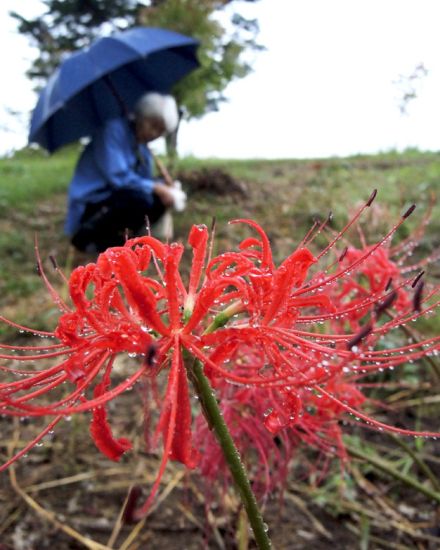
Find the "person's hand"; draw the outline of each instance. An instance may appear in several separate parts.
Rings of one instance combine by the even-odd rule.
[[[174,195],[172,191],[172,187],[160,182],[156,182],[153,188],[154,193],[158,196],[162,203],[167,207],[172,207],[174,204]]]
[[[154,191],[158,196],[162,202],[166,207],[173,207],[177,211],[183,211],[186,206],[187,197],[186,193],[182,190],[180,181],[175,181],[173,186],[169,186],[159,182],[155,184]]]
[[[174,196],[174,209],[177,211],[183,211],[186,207],[187,197],[186,193],[182,190],[182,186],[180,181],[176,180],[171,188]]]

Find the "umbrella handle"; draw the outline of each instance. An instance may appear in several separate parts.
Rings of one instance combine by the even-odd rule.
[[[111,78],[110,75],[104,75],[103,79],[112,94],[113,95],[122,111],[123,115],[128,119],[130,114],[127,106],[124,100],[121,95],[120,95]]]
[[[174,186],[174,182],[170,174],[167,169],[163,163],[157,156],[153,154],[151,150],[149,148],[150,154],[151,154],[156,166],[161,174],[163,178],[166,185],[173,187]]]

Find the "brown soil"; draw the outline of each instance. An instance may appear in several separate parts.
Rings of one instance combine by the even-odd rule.
[[[232,487],[225,494],[221,491],[206,499],[206,493],[212,486],[206,486],[196,473],[189,474],[179,464],[169,463],[154,510],[141,525],[122,524],[113,543],[108,545],[130,487],[134,485],[141,487],[145,497],[155,477],[160,454],[145,454],[142,438],[142,423],[138,396],[134,390],[123,395],[117,402],[117,416],[113,414],[113,424],[117,432],[129,437],[134,443],[134,451],[127,454],[120,463],[112,463],[99,454],[88,436],[88,417],[75,417],[61,425],[11,471],[2,474],[0,485],[0,550],[23,550],[99,548],[115,548],[173,550],[256,548],[252,541],[240,547],[236,538],[240,523],[240,508]],[[328,549],[348,550],[359,548],[362,541],[367,541],[371,549],[403,548],[434,549],[439,547],[439,508],[421,494],[352,460],[344,479],[339,475],[337,465],[329,471],[329,478],[318,487],[305,477],[298,478],[304,458],[299,454],[295,460],[281,502],[279,490],[265,503],[264,514],[275,548],[279,550]],[[3,420],[2,425],[3,439],[2,448],[11,450],[14,440],[19,448],[39,429],[34,423]],[[439,460],[432,455],[434,448],[430,443],[424,453],[432,466],[440,468]],[[390,441],[383,435],[382,444]],[[207,500],[209,504],[209,512],[204,508]]]
[[[239,195],[246,196],[248,192],[245,183],[235,178],[229,173],[222,169],[218,168],[204,168],[195,170],[182,170],[177,173],[177,179],[182,180],[185,184],[185,188],[191,196],[198,193],[208,193],[214,195]]]

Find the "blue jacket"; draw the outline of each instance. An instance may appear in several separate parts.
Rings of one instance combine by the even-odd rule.
[[[113,189],[125,187],[143,191],[148,196],[152,197],[154,183],[152,178],[153,164],[152,157],[145,145],[137,144],[132,130],[127,120],[123,118],[108,120],[105,125],[98,129],[92,140],[85,148],[78,162],[69,188],[67,217],[65,225],[65,230],[68,235],[73,235],[79,228],[81,216],[84,212],[86,204],[103,201],[111,195]],[[140,155],[142,162],[138,162]]]

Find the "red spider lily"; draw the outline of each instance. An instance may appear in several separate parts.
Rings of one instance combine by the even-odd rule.
[[[223,416],[245,464],[249,475],[253,482],[253,490],[259,497],[263,497],[271,492],[274,488],[283,486],[288,473],[288,466],[294,453],[294,449],[287,430],[281,430],[276,438],[266,427],[263,420],[267,415],[268,407],[271,402],[269,394],[259,388],[244,388],[222,382],[216,388],[216,395],[219,400]],[[208,479],[211,483],[216,480],[222,481],[225,492],[231,485],[231,477],[224,458],[222,454],[218,452],[218,442],[203,417],[199,415],[196,419],[194,427],[194,443],[200,451],[200,458],[199,469],[203,477]]]
[[[253,482],[253,489],[261,498],[272,492],[274,488],[284,486],[292,459],[299,447],[317,449],[319,462],[310,466],[310,471],[317,472],[322,476],[328,467],[329,458],[337,456],[344,462],[347,458],[342,438],[342,428],[340,424],[342,409],[331,401],[316,392],[305,390],[296,393],[271,390],[259,387],[242,387],[219,381],[216,390],[222,413]],[[212,432],[202,417],[198,416],[194,427],[195,443],[201,454],[199,468],[202,475],[211,481],[221,479],[226,489],[231,485],[230,474],[223,456],[218,451],[218,445]],[[346,381],[335,382],[331,390],[332,394],[358,408],[366,399],[354,385]]]
[[[246,374],[235,378],[237,382],[275,388],[293,387],[297,389],[307,387],[317,389],[321,385],[344,374],[347,370],[359,372],[394,366],[410,359],[415,359],[438,349],[440,336],[406,347],[376,351],[371,347],[391,330],[418,318],[439,303],[434,300],[439,288],[434,289],[424,299],[425,307],[419,311],[404,311],[401,315],[382,325],[376,324],[376,312],[382,308],[394,291],[369,292],[360,305],[372,313],[372,320],[356,333],[346,334],[341,326],[337,332],[327,333],[317,330],[316,325],[348,317],[360,307],[358,303],[350,307],[340,307],[332,298],[333,292],[356,270],[372,259],[409,214],[407,213],[381,241],[367,249],[346,266],[337,266],[331,273],[329,265],[306,282],[307,272],[316,260],[306,248],[299,248],[277,268],[274,267],[267,237],[255,223],[242,220],[254,226],[259,233],[261,239],[248,239],[241,244],[242,254],[225,254],[213,260],[208,268],[208,276],[218,277],[220,270],[224,276],[245,279],[247,284],[232,294],[240,304],[238,318],[221,330],[202,337],[202,342],[211,348],[211,364],[218,370],[219,364],[230,360],[241,346],[251,343],[260,353],[267,368],[254,368],[252,363],[245,368]],[[319,255],[320,259],[333,246],[340,235]],[[410,290],[414,277],[403,282]],[[401,356],[411,349],[410,357]]]
[[[352,330],[357,330],[361,327],[359,320],[371,312],[371,296],[383,296],[397,286],[395,292],[390,292],[386,310],[392,306],[398,312],[402,312],[411,308],[413,302],[410,290],[396,263],[389,257],[390,249],[385,246],[375,252],[361,267],[354,277],[347,277],[341,285],[339,296],[334,296],[334,300],[339,300],[341,305],[340,309],[343,309],[343,303],[349,312],[348,319]],[[341,266],[349,266],[363,256],[371,248],[358,249],[349,247],[341,262]]]
[[[167,383],[153,440],[163,437],[164,451],[157,478],[145,505],[137,513],[138,517],[147,511],[157,490],[168,460],[172,458],[193,469],[200,461],[200,450],[194,445],[191,430],[192,423],[187,376],[183,355],[188,353],[203,363],[206,375],[231,404],[231,419],[240,433],[239,414],[246,413],[246,399],[255,400],[251,407],[261,425],[253,426],[243,418],[242,432],[262,450],[265,437],[281,436],[282,430],[290,429],[301,439],[322,449],[329,449],[330,440],[336,438],[340,456],[344,453],[337,420],[347,411],[374,426],[405,434],[419,433],[386,425],[358,411],[364,398],[355,385],[363,375],[437,352],[440,346],[440,336],[396,348],[382,349],[381,340],[390,331],[419,318],[438,305],[438,287],[424,294],[411,288],[416,279],[402,277],[396,287],[415,294],[416,308],[403,308],[385,322],[378,318],[388,307],[394,292],[381,284],[350,304],[339,299],[346,280],[361,272],[380,255],[386,242],[411,213],[411,208],[381,241],[348,259],[317,269],[322,260],[372,202],[374,195],[316,258],[304,242],[278,267],[274,263],[268,238],[258,224],[249,220],[235,220],[253,227],[259,236],[243,240],[238,251],[224,253],[211,260],[205,268],[208,244],[208,232],[206,226],[193,226],[188,238],[194,255],[187,288],[178,272],[184,247],[178,243],[164,244],[149,236],[129,240],[123,247],[111,248],[101,254],[96,263],[77,268],[68,280],[72,307],[64,303],[49,282],[37,254],[39,268],[46,285],[62,312],[55,332],[38,332],[40,336],[57,338],[58,342],[45,348],[35,346],[7,347],[0,357],[23,362],[60,359],[59,363],[49,367],[21,369],[1,366],[6,375],[20,378],[0,384],[0,408],[2,413],[14,416],[54,416],[53,420],[38,436],[5,464],[3,469],[25,453],[64,417],[73,413],[92,411],[91,434],[98,448],[111,459],[118,460],[131,444],[126,438],[114,438],[107,420],[106,404],[131,387],[139,379],[155,379],[159,373],[166,371]],[[120,384],[112,383],[113,359],[121,353],[140,356],[139,368]],[[347,334],[340,319],[348,319],[360,309],[363,323]],[[70,389],[62,398],[56,397],[57,391],[66,382]],[[267,466],[272,458],[263,454],[263,464]],[[28,329],[2,319],[21,330]],[[225,389],[232,384],[239,390]],[[426,436],[439,434],[419,432]]]
[[[342,460],[347,458],[342,438],[341,415],[347,411],[375,427],[399,433],[418,433],[385,425],[358,412],[366,399],[360,390],[362,377],[374,371],[406,362],[408,351],[418,357],[424,354],[423,346],[431,347],[428,353],[437,354],[439,338],[400,348],[389,349],[384,353],[373,353],[373,344],[389,331],[417,319],[422,308],[415,306],[423,272],[406,280],[402,274],[417,270],[424,262],[411,266],[399,266],[389,258],[404,247],[389,247],[388,234],[380,243],[360,250],[345,247],[332,276],[329,269],[319,271],[298,294],[303,295],[303,290],[314,286],[310,293],[322,293],[320,297],[310,296],[314,302],[300,302],[293,287],[289,295],[277,300],[285,309],[282,315],[274,315],[263,331],[262,326],[268,318],[267,312],[275,291],[279,289],[265,233],[251,222],[242,220],[255,226],[262,240],[246,240],[240,246],[245,250],[250,245],[258,248],[251,253],[256,261],[248,264],[249,254],[238,267],[239,258],[236,254],[223,255],[214,269],[231,270],[248,276],[252,286],[241,301],[240,315],[246,314],[242,319],[228,324],[232,328],[203,338],[212,350],[212,362],[231,364],[249,376],[267,377],[273,370],[278,358],[283,370],[279,372],[299,375],[282,386],[267,379],[255,387],[230,386],[219,379],[216,387],[224,417],[228,419],[236,441],[244,457],[253,450],[260,454],[256,462],[262,470],[254,479],[265,479],[264,493],[269,492],[280,480],[298,445],[302,444],[319,449],[324,456],[337,453]],[[202,451],[201,469],[206,476],[216,478],[221,468],[227,477],[226,463],[216,449],[214,438],[198,418],[196,437]],[[316,315],[300,315],[299,306],[318,305],[327,310]],[[435,287],[425,299],[424,314],[437,306],[439,301],[431,302],[439,291]],[[328,335],[316,330],[316,322],[331,324],[332,334]],[[393,320],[381,328],[377,321],[386,312]],[[293,329],[301,323],[315,325],[310,332]],[[345,333],[344,326],[346,319],[356,332],[350,336]],[[293,263],[301,257],[297,250],[288,260]],[[287,352],[289,342],[296,344],[289,357]],[[305,252],[301,259],[311,264],[311,258]],[[361,318],[368,318],[364,326],[359,323]],[[261,431],[261,419],[268,431]],[[304,338],[310,339],[310,343],[300,342]],[[352,354],[347,362],[347,350]],[[392,277],[395,289],[389,284]],[[400,316],[392,318],[396,311]],[[301,345],[305,353],[300,355]]]
[[[437,261],[440,257],[440,250],[435,251],[427,257],[411,262],[414,251],[421,242],[426,227],[432,214],[433,200],[431,205],[420,224],[411,232],[410,236],[395,245],[389,240],[364,262],[359,267],[352,276],[346,276],[339,286],[332,294],[332,302],[339,301],[338,310],[343,309],[343,303],[350,314],[346,317],[352,330],[359,330],[361,326],[360,320],[371,311],[371,295],[379,296],[387,294],[386,298],[379,302],[376,307],[376,315],[392,311],[402,313],[411,309],[414,304],[413,290],[424,273],[423,268],[428,264]],[[346,246],[338,260],[340,266],[348,267],[364,256],[371,247],[367,243],[362,228],[358,226],[361,248],[357,248],[344,238]],[[407,279],[410,273],[414,278],[409,288]]]
[[[77,268],[70,277],[69,288],[73,308],[69,308],[59,297],[45,276],[38,257],[39,269],[49,290],[63,312],[54,333],[42,332],[35,333],[41,336],[58,338],[59,343],[47,347],[45,353],[35,354],[43,349],[37,346],[9,347],[11,353],[3,353],[0,358],[27,361],[47,360],[57,357],[65,358],[58,364],[41,370],[1,367],[8,374],[24,377],[0,384],[0,406],[3,413],[15,416],[39,416],[54,415],[55,419],[30,443],[5,464],[4,468],[24,454],[34,445],[66,415],[88,410],[92,410],[91,434],[98,448],[110,459],[117,460],[132,446],[126,438],[114,439],[108,425],[105,404],[129,388],[141,377],[155,375],[168,364],[170,365],[167,387],[155,436],[164,433],[164,456],[152,494],[156,492],[168,458],[176,459],[193,468],[197,462],[197,452],[192,448],[190,431],[191,415],[186,375],[181,353],[181,335],[184,331],[180,309],[188,297],[177,269],[183,249],[180,244],[164,245],[150,237],[128,241],[124,247],[110,249],[100,256],[97,263]],[[111,387],[111,373],[115,356],[123,352],[143,357],[138,370],[126,380],[115,387]],[[190,292],[194,294],[203,264],[199,254],[205,250],[206,240],[199,246],[196,235],[207,235],[206,227],[193,227],[189,241],[194,244],[194,266],[190,283]],[[45,398],[67,381],[72,387],[67,396],[36,404],[38,398]],[[159,281],[142,275],[153,261],[162,264]],[[2,319],[20,330],[28,329]],[[28,352],[17,356],[13,351]],[[91,291],[93,295],[90,300],[87,296]]]

